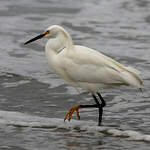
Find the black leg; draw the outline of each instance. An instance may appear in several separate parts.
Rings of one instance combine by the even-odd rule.
[[[92,96],[96,104],[90,105],[79,105],[79,108],[99,108],[99,115],[98,126],[100,126],[102,121],[103,109],[104,106],[106,106],[106,104],[103,98],[100,93],[97,93],[97,94],[101,101],[101,103],[99,103],[99,102],[95,95],[93,93]],[[80,118],[79,115],[78,117]]]
[[[98,104],[99,112],[99,119],[98,126],[100,126],[102,121],[103,109],[102,103],[101,105],[94,94],[92,94],[93,97],[96,103],[97,106]]]
[[[105,107],[106,105],[106,103],[100,93],[97,93],[97,94],[101,101],[102,107]]]
[[[80,108],[99,108],[99,105],[95,104],[93,105],[80,105]]]

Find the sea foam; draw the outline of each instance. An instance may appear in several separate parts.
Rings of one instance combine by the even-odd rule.
[[[150,135],[143,134],[139,132],[131,130],[124,130],[118,129],[114,127],[101,126],[97,126],[97,123],[92,121],[81,121],[72,119],[69,123],[68,121],[64,122],[63,119],[55,118],[49,118],[43,117],[33,116],[26,114],[18,112],[6,111],[0,111],[0,123],[1,125],[12,126],[22,127],[41,128],[57,128],[73,130],[79,130],[85,132],[100,133],[105,134],[116,137],[122,137],[128,139],[126,140],[143,141],[150,142]]]

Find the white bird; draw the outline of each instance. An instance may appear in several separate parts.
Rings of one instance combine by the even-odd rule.
[[[124,85],[129,86],[133,86],[141,89],[142,81],[135,71],[128,68],[109,57],[95,50],[82,46],[73,44],[72,39],[68,32],[63,28],[57,25],[54,25],[47,28],[43,33],[32,39],[24,43],[27,44],[36,40],[44,37],[49,39],[46,44],[45,49],[48,64],[51,70],[66,81],[72,86],[76,88],[80,87],[86,90],[91,93],[94,99],[96,104],[92,105],[79,105],[72,107],[69,111],[65,116],[64,121],[68,118],[69,122],[71,118],[74,111],[76,111],[76,116],[80,119],[78,110],[81,108],[90,108],[94,107],[99,108],[99,121],[98,125],[100,125],[102,120],[103,108],[106,104],[104,100],[99,92],[99,90],[106,88],[110,88],[119,86]],[[100,103],[96,96],[96,93],[101,101]]]

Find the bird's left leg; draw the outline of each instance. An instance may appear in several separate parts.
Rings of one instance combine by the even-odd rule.
[[[77,114],[78,119],[80,119],[79,111],[78,110],[80,109],[80,105],[77,105],[73,107],[68,111],[70,112],[67,112],[64,118],[64,122],[68,117],[69,122],[71,120],[72,116],[72,115],[74,112],[75,110],[76,112],[76,116]]]
[[[79,109],[84,108],[99,108],[99,105],[95,104],[93,105],[77,105],[73,107],[68,111],[70,112],[67,112],[65,116],[64,121],[68,118],[69,122],[71,120],[72,116],[72,115],[74,112],[75,110],[76,112],[76,116],[77,114],[78,119],[80,119],[79,110]]]
[[[97,94],[99,97],[101,101],[101,103],[99,103],[99,102],[95,95],[93,93],[92,95],[94,99],[96,104],[92,105],[79,105],[72,107],[69,111],[65,116],[64,121],[68,118],[69,122],[71,120],[72,116],[72,115],[74,112],[75,110],[76,112],[76,116],[77,114],[78,119],[80,119],[79,110],[79,109],[84,108],[99,108],[99,121],[98,125],[100,125],[102,120],[103,108],[106,104],[104,100],[100,94],[101,93],[97,93]]]

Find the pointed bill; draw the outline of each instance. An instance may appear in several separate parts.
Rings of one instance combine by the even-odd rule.
[[[46,35],[44,32],[43,34],[41,34],[31,39],[24,43],[24,45],[25,45],[32,42],[37,40],[40,39]]]

